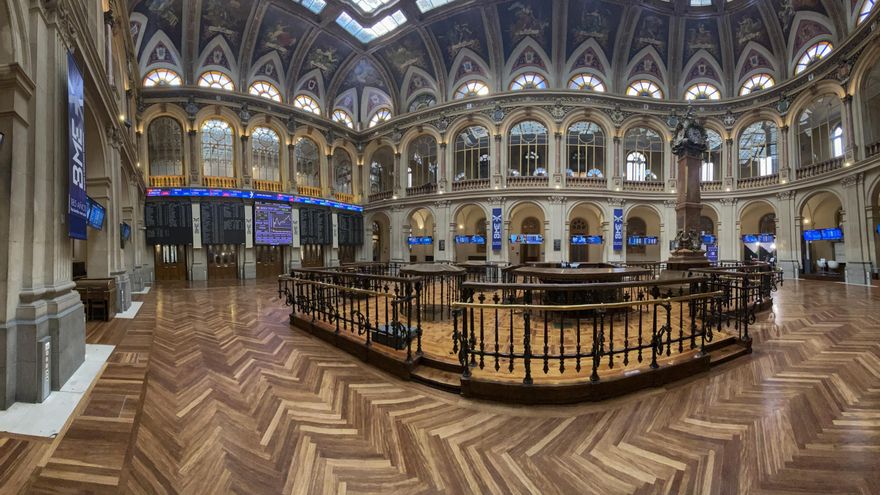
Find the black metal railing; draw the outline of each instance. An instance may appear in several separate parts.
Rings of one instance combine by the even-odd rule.
[[[690,351],[705,352],[705,346],[721,328],[724,291],[713,289],[707,276],[661,281],[648,281],[590,284],[483,284],[465,283],[462,288],[462,298],[453,314],[453,352],[457,353],[464,378],[469,378],[474,368],[500,374],[522,373],[523,384],[532,384],[535,377],[533,366],[539,366],[544,375],[578,374],[589,369],[590,381],[599,381],[600,375],[614,369],[647,364],[652,368],[659,367],[658,359]]]
[[[321,325],[337,334],[345,334],[367,347],[378,344],[393,350],[403,352],[407,363],[412,362],[413,357],[422,353],[422,326],[421,319],[422,279],[414,277],[408,278],[331,271],[309,270],[292,270],[290,275],[279,277],[279,295],[292,310],[290,323],[304,322]]]

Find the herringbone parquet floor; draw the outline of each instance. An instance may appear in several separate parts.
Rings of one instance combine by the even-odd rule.
[[[775,314],[765,316],[753,329],[755,353],[674,385],[602,403],[560,407],[515,407],[471,401],[386,375],[287,325],[288,310],[275,300],[274,285],[197,288],[155,287],[138,318],[129,324],[140,344],[152,329],[150,349],[121,350],[139,364],[148,353],[142,398],[133,389],[137,376],[103,376],[84,411],[48,459],[33,469],[27,492],[223,493],[600,493],[880,493],[880,289],[811,281],[787,282],[776,298]],[[134,409],[111,401],[116,383]],[[111,408],[118,420],[97,422]],[[97,397],[107,408],[92,406]]]

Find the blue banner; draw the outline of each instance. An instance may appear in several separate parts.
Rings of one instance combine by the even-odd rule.
[[[89,203],[86,193],[84,109],[84,94],[83,77],[72,55],[68,52],[68,124],[69,192],[68,223],[68,233],[70,237],[83,240],[87,239],[87,222],[89,214]]]
[[[707,257],[709,261],[713,263],[717,263],[718,261],[718,246],[716,245],[709,245],[711,246],[707,246]]]
[[[497,251],[502,249],[502,208],[492,208],[492,249]]]
[[[623,249],[624,232],[623,231],[623,209],[615,208],[613,211],[613,248],[615,251],[619,251]]]

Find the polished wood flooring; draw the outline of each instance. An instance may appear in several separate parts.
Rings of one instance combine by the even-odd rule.
[[[787,282],[777,295],[773,313],[763,316],[753,329],[754,353],[682,382],[605,402],[573,406],[515,407],[474,401],[393,378],[287,325],[288,310],[276,298],[275,285],[192,287],[167,284],[154,287],[137,319],[90,325],[89,340],[118,344],[109,364],[62,438],[54,441],[0,438],[0,492],[53,493],[534,493],[554,494],[681,493],[880,493],[880,289],[813,281]]]

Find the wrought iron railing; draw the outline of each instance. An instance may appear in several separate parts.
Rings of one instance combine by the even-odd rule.
[[[356,203],[356,198],[354,194],[348,193],[343,193],[338,191],[333,193],[333,197],[337,200],[341,202],[352,204]]]
[[[706,345],[721,328],[722,290],[712,290],[705,276],[659,282],[638,282],[595,284],[463,284],[463,298],[453,315],[455,352],[458,356],[463,378],[470,378],[476,368],[489,377],[522,376],[522,384],[533,384],[535,379],[534,366],[555,379],[589,370],[589,380],[594,382],[613,370],[647,365],[653,369],[659,368],[659,359],[692,351],[704,354]]]
[[[292,270],[290,275],[279,277],[279,295],[292,310],[290,317],[292,324],[303,323],[315,325],[339,335],[344,335],[366,347],[380,345],[389,352],[401,354],[406,363],[411,363],[414,357],[422,353],[421,299],[422,283],[421,278],[404,278],[315,270]]]

